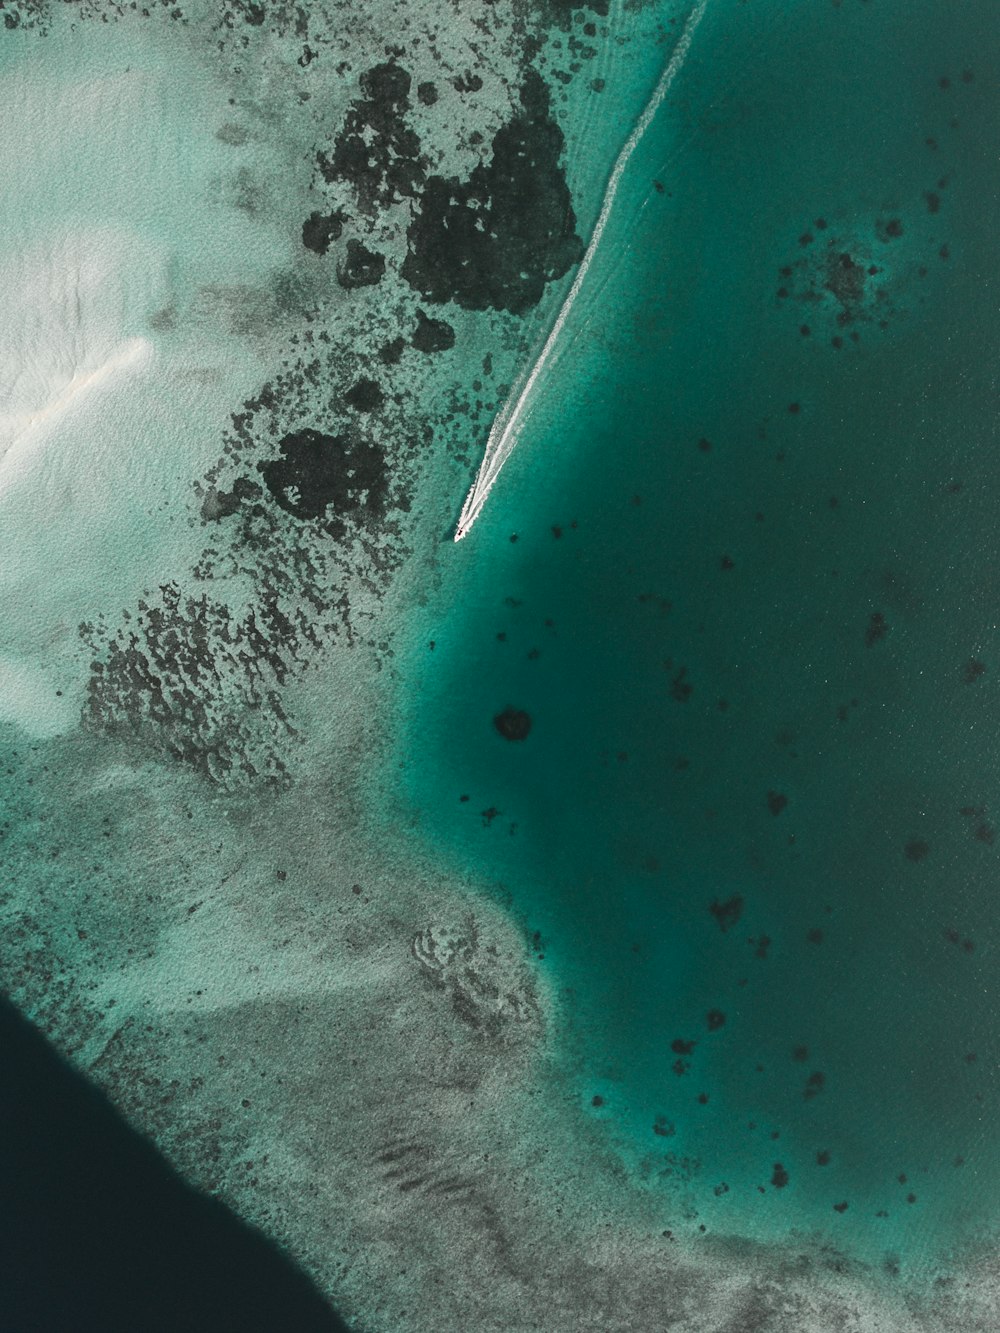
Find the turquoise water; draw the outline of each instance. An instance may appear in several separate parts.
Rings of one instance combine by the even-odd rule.
[[[564,1003],[563,1047],[577,1083],[579,1114],[598,1119],[638,1185],[662,1193],[665,1228],[779,1238],[797,1229],[849,1253],[912,1271],[992,1231],[997,1221],[995,914],[998,684],[994,235],[999,34],[988,6],[842,3],[711,7],[678,85],[637,152],[557,365],[539,386],[523,436],[472,535],[454,551],[445,593],[413,637],[402,793],[421,838],[511,902]],[[508,706],[530,714],[528,738],[506,741],[492,720]]]
[[[450,538],[497,408],[546,337],[601,209],[602,187],[692,8],[686,3],[520,1],[457,7],[444,0],[142,8],[22,0],[0,27],[6,141],[0,339],[0,985],[18,1009],[199,1190],[262,1230],[358,1329],[519,1331],[760,1328],[934,1330],[991,1326],[997,1214],[995,920],[1000,551],[995,537],[997,21],[983,0],[710,1],[684,66],[625,173],[602,243],[521,421],[521,439],[467,541]],[[26,1195],[0,1217],[23,1250]],[[124,1125],[108,1119],[108,1158],[127,1163]],[[158,1235],[165,1217],[151,1189],[142,1220]],[[112,1167],[102,1201],[116,1214]]]

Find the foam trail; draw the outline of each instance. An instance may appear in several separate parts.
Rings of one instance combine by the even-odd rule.
[[[482,509],[500,471],[517,442],[516,428],[525,408],[529,396],[546,365],[584,282],[609,218],[621,178],[632,155],[649,126],[688,54],[695,31],[706,9],[708,0],[698,0],[691,12],[675,48],[648,102],[616,159],[610,175],[596,224],[572,285],[560,308],[540,353],[528,372],[519,378],[492,425],[479,471],[465,501],[454,536],[456,542],[466,536]]]

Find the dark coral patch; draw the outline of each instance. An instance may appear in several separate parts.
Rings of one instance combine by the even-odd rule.
[[[344,394],[344,401],[355,410],[363,413],[376,412],[382,407],[384,401],[384,392],[376,381],[369,378],[362,377]]]
[[[302,241],[304,246],[320,255],[326,254],[331,243],[340,238],[346,218],[341,210],[325,214],[317,211],[311,213],[302,226]]]
[[[349,290],[377,284],[385,273],[385,259],[383,255],[370,250],[354,238],[347,242],[347,257],[337,265],[337,280],[341,287]]]
[[[744,903],[744,899],[739,895],[735,895],[721,903],[717,899],[711,904],[709,910],[723,932],[727,931],[738,923],[742,915]]]
[[[403,197],[415,198],[423,184],[424,170],[419,137],[406,123],[411,77],[405,69],[391,61],[368,69],[361,77],[362,97],[352,104],[330,151],[318,154],[317,161],[321,174],[328,183],[345,182],[353,188],[359,210],[371,217]]]
[[[450,349],[455,344],[455,333],[453,328],[447,321],[427,316],[423,310],[417,309],[417,326],[410,342],[414,348],[423,353],[432,354]]]
[[[525,711],[508,706],[501,712],[494,716],[493,722],[496,729],[503,738],[509,741],[524,741],[531,731],[532,722],[529,714]]]
[[[476,167],[467,181],[437,176],[428,177],[408,232],[408,250],[401,276],[429,302],[453,301],[467,309],[505,309],[519,314],[539,302],[546,282],[562,276],[582,255],[583,244],[575,232],[575,217],[560,160],[564,136],[550,114],[550,92],[539,75],[529,70],[521,91],[522,112],[495,134],[491,161]]]
[[[270,493],[281,508],[300,519],[323,519],[331,508],[339,513],[378,515],[382,513],[387,491],[386,465],[382,451],[373,442],[355,436],[327,434],[308,428],[283,437],[279,444],[280,457],[258,464],[258,468]],[[337,528],[342,528],[342,519],[332,520]]]

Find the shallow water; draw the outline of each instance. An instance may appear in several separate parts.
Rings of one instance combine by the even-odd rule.
[[[997,1224],[994,846],[997,634],[992,586],[996,331],[992,295],[996,34],[983,9],[847,5],[716,6],[707,16],[677,87],[638,152],[595,265],[595,291],[582,290],[559,364],[538,386],[518,448],[448,578],[449,606],[427,621],[405,745],[408,799],[426,838],[509,895],[547,972],[565,993],[581,1113],[596,1117],[676,1228],[678,1196],[689,1206],[682,1227],[777,1238],[797,1227],[865,1259],[918,1267]],[[527,739],[506,741],[492,719],[510,706],[531,716]]]

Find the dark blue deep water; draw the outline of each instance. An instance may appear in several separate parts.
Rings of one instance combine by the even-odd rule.
[[[454,604],[434,612],[418,645],[406,746],[406,796],[424,839],[510,901],[565,1002],[570,1023],[561,1040],[578,1085],[580,1114],[599,1117],[639,1181],[662,1181],[665,1225],[774,1238],[804,1228],[850,1251],[905,1266],[988,1235],[998,1222],[997,884],[1000,880],[1000,472],[996,384],[1000,26],[989,3],[838,0],[832,3],[711,6],[682,75],[633,161],[588,289],[568,322],[568,347],[540,384],[523,437],[472,535],[452,552]],[[507,706],[530,715],[527,739],[505,740],[493,720]],[[696,1203],[693,1217],[677,1214],[677,1182]]]

